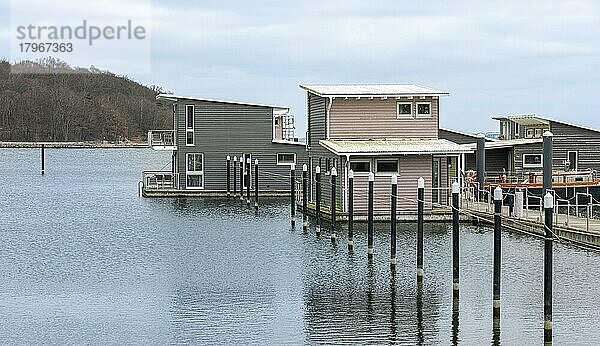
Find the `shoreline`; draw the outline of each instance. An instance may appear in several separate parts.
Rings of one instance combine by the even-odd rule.
[[[0,142],[0,148],[39,148],[43,145],[47,148],[108,148],[106,149],[115,148],[149,148],[148,143],[143,142],[143,143],[134,142],[122,143],[112,143],[90,142]]]

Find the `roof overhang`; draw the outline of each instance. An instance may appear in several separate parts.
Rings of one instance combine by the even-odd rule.
[[[244,102],[236,101],[222,100],[205,98],[193,97],[182,96],[166,94],[160,94],[156,96],[156,100],[161,100],[165,101],[176,102],[180,100],[201,101],[206,102],[210,102],[228,104],[232,104],[252,106],[261,107],[271,108],[275,110],[288,111],[289,107],[285,106],[265,104]]]
[[[485,149],[492,149],[511,148],[519,145],[523,145],[534,144],[543,142],[543,138],[532,138],[530,139],[525,139],[503,140],[499,140],[491,142],[485,142]],[[477,143],[472,143],[468,144],[461,145],[464,147],[469,149],[476,150]]]
[[[455,154],[472,153],[474,150],[444,139],[433,139],[413,140],[395,139],[389,140],[320,140],[319,143],[322,147],[339,156],[355,156],[362,155],[366,156],[387,155],[421,155],[444,154]]]
[[[514,116],[509,116],[508,119],[513,121],[518,124],[524,126],[544,126],[549,125],[549,121],[545,119],[543,119],[534,115],[518,115]]]
[[[375,97],[386,98],[407,97],[448,96],[448,92],[413,84],[387,84],[353,85],[306,85],[300,84],[300,88],[318,96],[332,98],[373,98]]]

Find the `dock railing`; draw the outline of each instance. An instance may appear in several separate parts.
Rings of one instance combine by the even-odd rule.
[[[170,172],[162,171],[144,171],[142,174],[143,189],[148,190],[167,190],[178,189],[179,181],[179,174]]]
[[[153,130],[148,132],[148,145],[156,150],[176,150],[175,131],[173,130]]]

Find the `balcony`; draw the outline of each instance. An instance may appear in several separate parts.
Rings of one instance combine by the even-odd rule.
[[[144,190],[174,190],[178,189],[179,181],[179,174],[170,172],[162,171],[144,171],[142,181]]]
[[[148,132],[148,143],[150,147],[154,150],[177,150],[175,139],[175,130],[154,130]]]

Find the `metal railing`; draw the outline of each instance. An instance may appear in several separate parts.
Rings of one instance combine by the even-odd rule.
[[[178,189],[179,183],[179,174],[170,172],[158,171],[144,171],[142,174],[143,189],[148,190],[167,190]]]
[[[175,136],[175,130],[154,130],[148,132],[148,144],[153,148],[164,148],[168,147],[170,149],[176,147]]]

